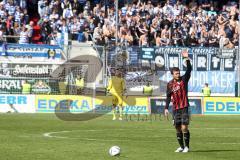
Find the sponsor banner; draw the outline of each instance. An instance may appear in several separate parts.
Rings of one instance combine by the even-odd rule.
[[[0,78],[0,93],[11,94],[18,94],[22,93],[24,89],[24,85],[23,84],[27,82],[30,86],[30,90],[28,90],[29,94],[59,94],[63,95],[69,93],[69,88],[71,85],[72,92],[70,93],[76,93],[76,89],[77,89],[76,85],[72,82],[74,82],[73,80],[68,82],[64,79],[46,79],[48,78],[43,79],[35,78],[30,78],[30,77],[27,79],[22,79],[18,78],[10,79]]]
[[[123,114],[149,114],[149,108],[148,101],[148,97],[140,96],[127,96],[129,97],[124,96],[123,99],[123,105],[124,109],[123,110]],[[97,96],[95,99],[95,112],[98,113],[111,113],[112,107],[112,96]]]
[[[36,94],[50,94],[51,92],[51,88],[47,83],[42,80],[37,80],[39,81],[35,81],[31,88],[31,93]]]
[[[236,115],[240,114],[240,98],[236,98],[232,97],[233,98],[223,97],[208,97],[203,99],[205,100],[204,101],[203,114],[208,115],[224,115],[224,114],[228,115],[232,115],[236,114]]]
[[[233,48],[235,49],[222,48],[221,47],[220,52],[221,57],[227,58],[232,57],[232,59],[235,55],[233,54],[236,54],[237,49]]]
[[[26,64],[22,65],[17,64],[19,65],[12,65],[13,69],[13,76],[22,75],[46,75],[50,74],[49,71],[52,68],[48,65],[36,65],[38,64],[30,65]]]
[[[140,54],[141,64],[143,68],[150,68],[152,64],[153,62],[154,64],[153,60],[155,59],[155,49],[153,48],[146,47],[142,47],[140,51]]]
[[[3,78],[10,77],[40,77],[42,76],[47,77],[51,76],[51,74],[60,66],[58,65],[52,65],[34,64],[16,64],[2,63],[0,66],[0,77],[5,77]]]
[[[16,79],[0,79],[0,92],[3,93],[21,93],[22,91],[22,80]]]
[[[68,91],[67,86],[67,84],[62,83],[58,80],[52,79],[1,79],[0,77],[0,92],[2,93],[13,94],[17,94],[22,93],[24,86],[23,88],[23,83],[26,82],[31,85],[30,86],[29,94],[60,94],[58,93],[64,94]]]
[[[33,95],[16,95],[0,94],[0,112],[3,113],[13,112],[16,113],[35,113],[35,96]]]
[[[142,47],[141,50],[141,54],[140,52],[141,58],[142,59],[153,60],[155,55],[155,49],[153,48],[146,47],[148,48],[144,47]]]
[[[35,98],[35,102],[36,112],[39,113],[47,113],[64,112],[79,113],[88,112],[92,112],[93,110],[92,98],[90,97],[85,96],[65,95],[36,95]]]
[[[201,96],[202,88],[203,88],[205,83],[208,83],[212,93],[232,94],[233,96],[235,93],[235,72],[221,71],[192,71],[190,80],[189,81],[188,85],[189,92],[196,92],[200,94]],[[172,75],[171,75],[170,71],[166,72],[158,72],[158,76],[159,76],[161,81],[168,82],[172,79]],[[161,86],[162,90],[164,91],[166,88],[166,86]],[[182,76],[185,72],[181,72]]]
[[[111,113],[112,107],[112,96],[97,96],[95,99],[95,108],[93,108],[92,100],[94,100],[90,97],[84,96],[62,95],[36,95],[35,98],[35,102],[36,112],[39,113],[46,113],[63,112],[67,112],[68,110],[72,113],[81,113],[85,112],[102,113]],[[123,112],[125,113],[123,114],[149,114],[148,99],[147,97],[142,97],[130,96],[126,98],[124,95],[123,104],[124,108]]]
[[[24,58],[29,57],[27,58],[41,57],[49,59],[49,58],[54,59],[61,59],[61,54],[62,50],[59,46],[55,45],[46,45],[28,44],[3,44],[0,50],[0,55],[5,56],[19,58]]]
[[[164,114],[164,110],[166,103],[166,98],[164,97],[152,97],[154,98],[150,98],[150,102],[151,112],[153,114]],[[191,114],[202,114],[202,98],[196,97],[189,97],[190,111]],[[172,111],[172,103],[170,103],[169,110],[171,113]]]

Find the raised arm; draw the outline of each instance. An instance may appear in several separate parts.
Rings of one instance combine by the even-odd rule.
[[[188,82],[189,78],[190,79],[192,68],[188,54],[188,51],[183,51],[182,54],[183,58],[186,59],[187,67],[187,69],[184,76]]]
[[[189,59],[186,60],[187,65],[187,69],[184,76],[185,76],[187,80],[189,80],[191,75],[192,67]]]

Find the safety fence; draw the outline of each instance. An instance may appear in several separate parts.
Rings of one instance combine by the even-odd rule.
[[[173,67],[179,67],[182,73],[186,70],[186,66],[181,54],[184,50],[188,50],[193,68],[192,75],[189,84],[189,91],[192,95],[201,96],[201,90],[205,83],[208,83],[212,91],[213,95],[221,95],[234,96],[236,92],[236,86],[239,75],[237,71],[238,61],[237,52],[237,48],[231,49],[225,49],[201,47],[188,48],[184,47],[143,47],[133,46],[129,47],[123,46],[119,47],[109,46],[89,46],[85,47],[76,45],[69,45],[66,54],[60,46],[42,45],[30,45],[8,44],[3,44],[0,48],[0,93],[8,94],[18,94],[26,91],[31,94],[77,94],[104,95],[105,88],[109,79],[113,73],[115,68],[119,68],[123,71],[128,95],[143,95],[143,87],[149,83],[153,88],[153,95],[158,96],[165,96],[166,84],[172,78],[169,70]],[[23,89],[23,83],[28,83],[27,88],[31,89]]]

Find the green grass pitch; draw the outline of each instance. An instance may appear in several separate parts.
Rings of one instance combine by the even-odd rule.
[[[139,121],[135,120],[129,121],[112,121],[110,116],[107,115],[93,120],[82,122],[69,122],[60,120],[53,114],[0,114],[0,160],[91,160],[110,160],[114,159],[121,160],[207,160],[238,160],[240,156],[240,116],[193,116],[190,127],[191,135],[191,152],[187,153],[173,153],[178,146],[174,129],[170,121],[159,119],[152,121]],[[117,157],[110,157],[107,150],[114,145],[118,145],[121,149],[121,155]]]

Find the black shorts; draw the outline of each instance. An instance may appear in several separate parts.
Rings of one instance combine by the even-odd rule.
[[[187,106],[186,108],[175,110],[173,112],[173,123],[175,126],[184,125],[189,125],[190,114]]]

